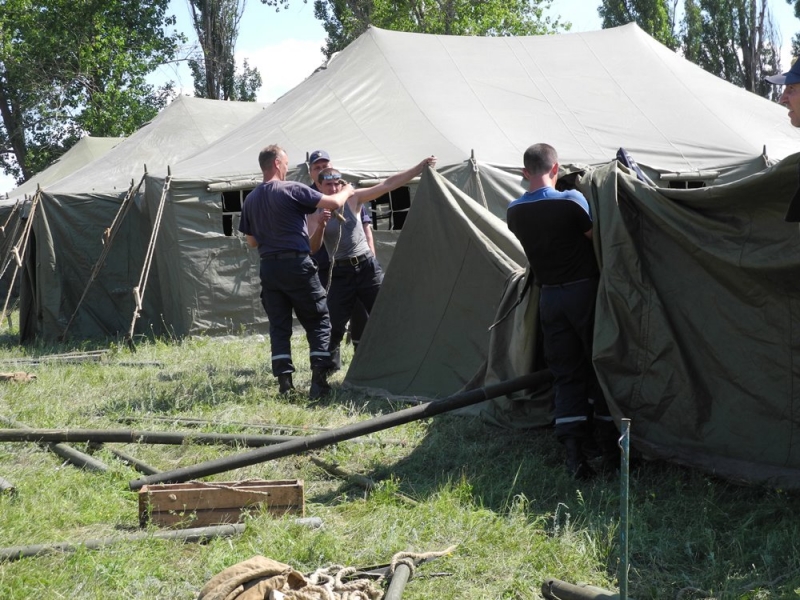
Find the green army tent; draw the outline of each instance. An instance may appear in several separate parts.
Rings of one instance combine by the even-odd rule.
[[[682,462],[734,479],[800,488],[800,453],[792,442],[800,422],[795,414],[800,380],[798,322],[800,315],[800,237],[795,226],[782,221],[797,185],[798,153],[765,171],[731,184],[688,190],[657,188],[644,184],[616,162],[587,169],[576,185],[588,197],[596,222],[595,247],[602,270],[595,331],[594,364],[616,418],[632,418],[634,444],[648,455]],[[526,287],[525,260],[501,221],[463,196],[441,176],[432,173],[420,183],[426,202],[417,201],[412,207],[382,291],[346,378],[348,384],[395,394],[433,397],[513,377],[544,366],[537,341],[537,287]],[[551,420],[548,390],[534,390],[482,404],[479,409],[488,420],[511,428],[545,425]]]
[[[633,24],[615,29],[565,35],[498,38],[412,34],[371,28],[324,66],[257,116],[185,160],[172,165],[168,185],[166,169],[149,171],[146,203],[153,219],[162,206],[164,217],[155,251],[159,271],[171,274],[161,280],[161,296],[169,301],[163,316],[177,334],[264,329],[266,322],[258,298],[258,258],[237,236],[238,212],[245,194],[261,180],[256,156],[270,142],[284,146],[295,166],[311,151],[322,147],[331,153],[336,166],[354,183],[389,176],[435,153],[444,176],[500,218],[509,199],[519,192],[519,165],[524,148],[536,141],[548,141],[558,148],[563,162],[586,165],[608,163],[623,145],[653,178],[682,178],[721,182],[756,172],[800,146],[800,135],[788,125],[784,108],[717,78],[670,51]],[[302,179],[305,167],[301,163],[290,176]]]
[[[63,178],[104,155],[123,140],[123,138],[85,136],[51,165],[7,194],[5,199],[0,201],[0,303],[4,302],[13,279],[15,291],[19,289],[19,280],[12,261],[11,249],[18,243],[23,230],[21,223],[24,211],[16,204],[24,202],[32,197],[40,186],[45,187]]]
[[[39,187],[45,188],[71,175],[83,167],[102,157],[121,142],[125,138],[113,137],[100,137],[84,136],[71,148],[47,168],[13,190],[9,192],[7,200],[13,201],[32,197]]]
[[[154,119],[101,157],[68,176],[45,187],[33,218],[33,242],[29,253],[21,289],[21,337],[23,341],[39,338],[52,340],[62,336],[66,325],[70,324],[69,335],[79,339],[127,333],[133,317],[135,304],[133,290],[139,282],[152,229],[148,213],[142,209],[144,169],[163,168],[190,155],[264,110],[265,104],[246,102],[228,102],[179,96]],[[156,294],[145,294],[144,309],[149,318],[136,325],[138,332],[162,331],[160,300]],[[103,260],[98,264],[109,242],[107,230],[111,228],[129,190],[133,190],[125,216],[117,221],[119,227]],[[99,266],[100,270],[76,313],[81,298],[86,290],[94,269]],[[150,271],[152,281],[157,281],[156,271]]]

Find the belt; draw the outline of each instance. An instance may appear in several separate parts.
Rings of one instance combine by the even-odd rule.
[[[287,259],[296,258],[303,258],[309,256],[309,252],[291,251],[285,251],[281,252],[266,254],[261,256],[261,260]]]
[[[348,257],[343,259],[339,259],[334,261],[334,265],[337,267],[346,266],[356,266],[361,263],[373,257],[370,251],[361,255],[352,257]]]
[[[540,286],[542,289],[555,288],[561,288],[583,283],[592,281],[596,279],[596,277],[592,277],[590,278],[585,278],[571,281],[559,284],[543,284]]]

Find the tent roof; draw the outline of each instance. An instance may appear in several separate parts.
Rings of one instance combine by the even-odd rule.
[[[132,179],[138,181],[143,174],[145,164],[149,170],[166,171],[166,167],[189,156],[245,122],[264,109],[266,105],[262,103],[212,100],[183,96],[178,96],[151,121],[147,123],[105,155],[79,170],[47,187],[45,191],[55,193],[111,192],[127,189]]]
[[[34,194],[38,186],[45,187],[62,179],[95,160],[103,156],[123,140],[123,138],[107,137],[98,137],[84,136],[76,144],[46,169],[39,173],[10,192],[8,199],[14,201]]]
[[[785,108],[715,77],[661,45],[634,24],[602,31],[544,36],[486,38],[405,33],[371,28],[327,64],[244,126],[172,169],[176,177],[251,175],[258,172],[256,154],[266,143],[281,143],[294,163],[303,160],[307,152],[323,147],[335,157],[337,167],[351,171],[390,172],[406,168],[434,152],[442,165],[462,162],[474,149],[477,159],[496,165],[518,165],[525,148],[538,141],[554,144],[563,163],[600,164],[613,159],[619,147],[625,147],[637,162],[667,171],[693,171],[741,163],[760,156],[765,145],[770,158],[782,158],[800,146],[800,132],[790,126]]]

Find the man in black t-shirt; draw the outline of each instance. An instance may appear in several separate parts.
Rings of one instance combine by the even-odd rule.
[[[576,190],[559,191],[555,189],[559,168],[556,150],[547,144],[536,144],[525,150],[523,173],[529,184],[528,192],[507,206],[507,225],[520,241],[530,265],[535,282],[541,289],[539,307],[545,354],[548,366],[554,377],[555,413],[555,434],[567,451],[567,468],[575,478],[584,479],[591,477],[593,472],[587,461],[586,452],[594,432],[606,462],[620,461],[616,443],[618,435],[593,369],[592,356],[595,304],[599,273],[592,243],[592,220],[590,208],[584,196]]]
[[[327,374],[333,366],[329,350],[331,327],[325,291],[320,284],[316,265],[310,257],[310,247],[306,216],[315,212],[317,208],[336,209],[341,207],[355,191],[349,184],[335,194],[325,195],[301,183],[285,180],[289,162],[285,151],[276,144],[262,150],[258,157],[264,181],[247,196],[243,205],[239,230],[245,234],[248,246],[258,249],[260,257],[261,300],[270,322],[270,333],[272,372],[278,378],[280,393],[287,393],[293,389],[292,374],[295,370],[291,354],[292,310],[306,331],[309,345],[312,374],[310,394],[314,399],[328,392]]]

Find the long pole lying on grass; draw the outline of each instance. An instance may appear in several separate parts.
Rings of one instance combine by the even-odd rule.
[[[87,540],[79,543],[58,543],[11,547],[0,549],[0,563],[56,552],[72,552],[82,547],[93,550],[122,542],[129,542],[153,539],[173,539],[194,542],[206,540],[218,537],[228,537],[240,534],[245,531],[245,524],[228,524],[179,530],[144,532],[132,534],[128,536]]]
[[[59,443],[47,443],[46,445],[49,450],[67,461],[77,467],[86,469],[91,471],[102,472],[108,471],[108,467],[100,461],[67,445]],[[19,429],[30,429],[25,425],[14,421],[0,415],[0,422]]]
[[[326,432],[267,447],[261,448],[234,456],[216,459],[192,466],[164,472],[129,482],[130,489],[136,491],[145,485],[168,482],[183,482],[319,448],[370,433],[386,429],[410,422],[427,418],[521,390],[537,387],[551,380],[553,376],[545,369],[506,381],[469,391],[456,394],[446,398],[426,403]]]
[[[258,447],[295,440],[298,436],[286,436],[204,433],[161,432],[115,429],[43,429],[20,428],[16,429],[0,429],[0,442],[35,442],[42,443],[85,442],[108,443],[133,443],[179,445],[189,442],[197,444],[216,444],[239,445],[251,447]]]

